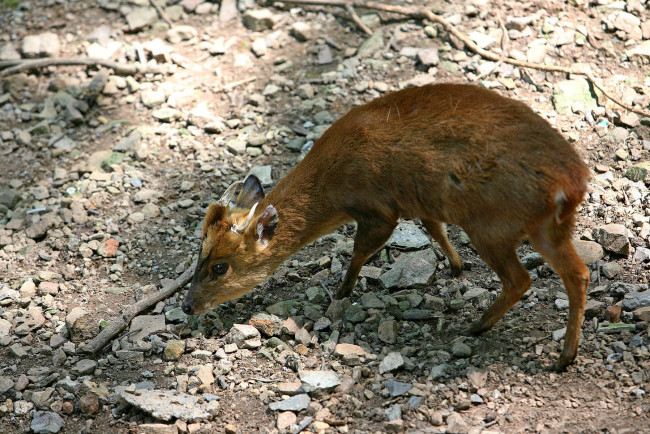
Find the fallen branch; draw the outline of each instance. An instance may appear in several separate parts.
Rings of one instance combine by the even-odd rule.
[[[588,81],[606,97],[626,110],[645,116],[650,117],[650,111],[632,107],[614,96],[602,86],[598,80],[587,68],[580,66],[573,66],[569,67],[553,65],[549,65],[517,60],[509,57],[503,57],[493,52],[480,48],[467,36],[458,30],[446,19],[424,8],[398,6],[379,3],[370,1],[354,0],[270,0],[274,3],[321,6],[335,6],[345,8],[354,7],[393,13],[419,20],[426,20],[441,24],[445,30],[463,42],[470,50],[486,59],[497,62],[501,62],[524,68],[529,68],[543,71],[579,75],[586,77]]]
[[[109,325],[80,349],[83,352],[93,354],[104,348],[115,336],[128,326],[132,319],[141,312],[154,305],[160,301],[166,299],[189,283],[194,273],[196,262],[195,262],[175,280],[161,289],[147,297],[124,309]]]
[[[173,25],[170,19],[164,11],[157,2],[157,1],[153,0],[149,0],[149,2],[156,10],[158,14],[163,21],[168,24],[170,28],[174,26]]]
[[[104,59],[85,57],[59,58],[60,57],[47,57],[38,59],[2,61],[0,63],[0,77],[27,70],[37,69],[52,66],[86,65],[87,66],[102,66],[113,70],[120,75],[134,75],[138,73],[166,73],[165,68],[158,66],[153,66],[137,64],[126,64]]]

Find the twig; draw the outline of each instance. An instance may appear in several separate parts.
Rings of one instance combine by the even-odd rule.
[[[170,28],[174,26],[173,25],[170,19],[164,11],[158,4],[155,0],[149,0],[150,4],[155,8],[158,14],[161,18],[164,21],[168,24]]]
[[[356,13],[352,5],[347,5],[346,8],[352,19],[359,28],[368,35],[372,35],[373,32],[362,22],[360,18]]]
[[[650,117],[650,111],[636,108],[624,103],[620,99],[615,97],[605,89],[588,69],[582,66],[576,65],[570,67],[541,64],[532,62],[522,61],[508,57],[503,57],[493,52],[480,48],[468,37],[455,28],[448,20],[423,8],[390,5],[369,1],[357,0],[272,0],[273,3],[331,6],[346,7],[350,6],[398,14],[418,20],[428,20],[442,25],[446,31],[460,40],[472,51],[486,59],[494,61],[499,61],[523,68],[530,68],[543,71],[569,74],[582,75],[586,77],[588,81],[606,97],[626,110]]]
[[[189,268],[182,273],[183,274],[169,284],[158,291],[128,307],[121,312],[121,314],[96,336],[83,346],[80,351],[93,354],[104,348],[120,331],[127,327],[131,320],[137,315],[144,310],[167,298],[185,286],[191,279],[194,273],[196,263],[193,263]]]
[[[232,82],[218,88],[214,91],[218,92],[222,91],[226,91],[238,86],[257,80],[257,76],[252,76],[244,79]]]
[[[0,69],[7,68],[0,72],[1,77],[27,70],[36,69],[52,66],[79,65],[94,66],[102,66],[114,70],[117,74],[124,75],[134,75],[138,73],[164,73],[166,69],[159,66],[154,66],[135,64],[128,64],[120,63],[104,59],[84,57],[58,58],[51,57],[29,60],[4,61],[0,62]]]

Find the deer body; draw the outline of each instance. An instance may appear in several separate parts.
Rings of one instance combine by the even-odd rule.
[[[576,357],[589,277],[589,272],[572,247],[571,238],[576,209],[584,196],[589,172],[583,161],[560,134],[524,104],[471,85],[440,84],[402,90],[350,110],[324,133],[305,157],[265,198],[258,182],[248,180],[234,205],[242,212],[228,213],[223,205],[212,205],[205,220],[202,250],[193,283],[183,307],[186,312],[202,312],[219,303],[242,295],[273,272],[285,259],[305,245],[347,222],[357,221],[354,252],[337,298],[350,295],[363,263],[387,241],[400,219],[419,218],[449,259],[453,275],[461,273],[462,261],[448,240],[443,223],[454,223],[465,230],[482,259],[496,272],[505,287],[495,302],[470,330],[477,335],[489,329],[530,288],[531,280],[514,251],[526,237],[563,279],[570,299],[570,314],[564,350],[556,366],[562,369]],[[248,225],[237,233],[231,229],[248,216]],[[225,263],[217,272],[209,267],[216,263]]]

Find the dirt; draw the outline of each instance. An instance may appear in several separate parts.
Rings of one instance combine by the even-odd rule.
[[[98,320],[110,321],[146,287],[178,276],[189,264],[199,245],[195,235],[210,201],[218,198],[230,181],[243,178],[252,166],[272,165],[274,185],[297,163],[301,154],[287,149],[285,142],[300,136],[319,109],[307,109],[293,89],[310,82],[334,119],[381,94],[372,88],[380,81],[397,90],[399,83],[428,70],[415,60],[399,55],[400,47],[437,47],[449,67],[438,66],[427,73],[437,82],[470,82],[481,57],[457,46],[440,26],[435,37],[425,36],[425,23],[381,13],[386,44],[374,58],[376,67],[362,61],[348,80],[340,80],[341,65],[366,38],[340,7],[268,8],[277,15],[275,28],[256,33],[243,26],[241,17],[220,24],[215,7],[206,15],[187,13],[174,25],[190,25],[199,32],[196,38],[166,45],[184,58],[170,74],[136,75],[141,86],[165,90],[166,96],[188,89],[176,105],[183,117],[171,123],[159,123],[140,100],[143,90],[118,89],[115,93],[101,95],[76,126],[57,118],[60,131],[76,141],[76,149],[58,154],[47,143],[53,134],[21,144],[14,140],[0,141],[0,189],[15,184],[23,197],[18,209],[69,207],[66,188],[77,183],[72,173],[92,184],[92,170],[81,169],[97,151],[110,151],[138,125],[154,126],[154,133],[143,138],[147,152],[127,152],[116,166],[105,171],[111,176],[124,176],[124,184],[111,191],[101,181],[88,193],[80,192],[89,218],[83,223],[63,222],[35,241],[24,236],[22,228],[11,233],[13,250],[0,255],[0,283],[14,291],[45,269],[62,275],[54,299],[15,300],[1,305],[1,316],[13,323],[11,339],[0,348],[0,372],[15,381],[24,373],[31,379],[25,391],[11,389],[3,394],[6,407],[0,414],[4,432],[28,432],[33,414],[17,414],[11,407],[30,391],[44,390],[32,368],[47,367],[63,377],[84,355],[70,351],[61,367],[54,365],[50,337],[60,332],[67,313],[79,305]],[[311,407],[296,413],[298,423],[308,416],[326,423],[325,432],[452,432],[449,414],[461,414],[470,432],[650,432],[648,324],[625,312],[622,320],[637,328],[611,336],[595,331],[608,318],[605,306],[620,305],[622,300],[605,291],[589,298],[605,303],[595,319],[586,319],[578,360],[563,374],[548,369],[562,348],[551,336],[567,322],[568,310],[554,306],[564,287],[547,264],[533,268],[533,289],[487,334],[469,340],[473,355],[466,358],[444,357],[488,304],[467,302],[455,310],[448,306],[431,320],[401,321],[399,340],[389,345],[377,339],[376,324],[364,321],[340,332],[381,357],[357,366],[348,366],[321,347],[329,332],[313,333],[319,342],[295,356],[300,369],[333,369],[354,384],[312,396]],[[180,361],[164,361],[159,351],[148,351],[141,362],[110,360],[111,348],[91,358],[102,362],[88,379],[111,388],[151,380],[157,389],[177,389],[177,375],[205,363],[191,355],[195,349],[222,349],[231,324],[246,324],[253,315],[278,302],[301,297],[319,268],[316,261],[326,255],[347,265],[355,226],[348,225],[302,249],[254,292],[198,318],[168,322],[163,341],[179,337],[187,342]],[[507,17],[541,16],[530,25],[532,36],[495,42],[490,48],[526,53],[531,39],[553,37],[540,29],[548,18],[556,28],[584,26],[600,45],[568,43],[551,48],[547,54],[556,64],[588,63],[615,92],[633,88],[646,111],[650,101],[647,61],[624,58],[631,36],[605,28],[605,8],[585,1],[481,2],[413,2],[456,20],[458,28],[467,34],[474,30],[498,34]],[[513,87],[497,86],[498,93],[526,102],[566,135],[596,175],[602,165],[618,180],[633,163],[650,160],[641,128],[620,124],[621,108],[600,98],[606,129],[587,124],[581,113],[557,114],[550,99],[555,84],[568,77],[529,69],[511,77]],[[220,411],[211,421],[171,425],[182,432],[227,432],[226,424],[233,424],[238,432],[277,432],[278,415],[267,407],[277,397],[276,383],[297,379],[286,354],[269,360],[260,351],[239,350],[231,355],[232,369],[223,373],[227,386],[209,385],[198,390],[220,396]],[[0,26],[8,30],[0,41],[18,43],[26,35],[52,31],[61,38],[61,57],[85,54],[88,33],[103,25],[110,27],[125,49],[166,36],[166,30],[156,26],[133,32],[126,31],[125,15],[94,2],[29,1],[27,9],[0,2]],[[61,432],[142,432],[141,424],[154,421],[151,417],[108,396],[101,396],[98,412],[91,415],[80,410],[81,391],[70,394],[57,385],[43,410],[58,412],[66,422]],[[474,285],[489,290],[492,298],[501,287],[495,273],[484,264],[458,228],[449,227],[450,239],[467,265],[460,278],[451,277],[447,262],[441,262],[434,282],[419,293],[435,296],[461,294]],[[24,90],[6,100],[15,108],[30,102],[41,108],[56,80],[83,88],[97,72],[95,68],[64,66],[27,72]],[[587,202],[579,214],[576,235],[581,236],[606,223],[620,222],[632,229],[632,214],[650,215],[648,192],[636,210],[622,189],[611,188],[616,204]],[[591,288],[616,282],[647,284],[650,264],[608,252],[602,263],[618,264],[622,270],[610,280],[594,265]],[[94,253],[86,259],[69,242],[74,236],[86,242],[96,236],[100,242],[109,237],[119,239],[123,270],[111,270],[117,259]],[[259,156],[224,154],[227,141],[240,135],[247,126],[270,137]],[[203,103],[224,120],[241,120],[241,124],[210,135],[186,120],[191,109]],[[144,206],[132,199],[139,189],[128,184],[128,177],[140,179],[145,188],[157,190],[160,215],[135,223],[128,218]],[[390,378],[415,385],[425,400],[417,409],[409,409],[409,396],[389,397],[384,382]],[[399,351],[413,363],[412,368],[379,375],[378,364],[389,351]],[[45,322],[22,337],[13,333],[28,309],[42,304]],[[318,29],[316,37],[301,43],[288,33],[293,21],[305,21]],[[264,56],[258,58],[249,51],[254,40],[276,31],[281,35]],[[24,122],[4,116],[0,130],[18,132],[39,122],[34,115]],[[318,47],[325,45],[329,37],[342,49],[331,48],[335,62],[318,65]],[[258,106],[249,104],[251,94],[261,94],[269,83],[277,83],[281,90]],[[387,248],[368,262],[384,270],[400,251]],[[650,21],[647,2],[625,2],[643,24]],[[202,46],[222,38],[233,41],[224,54],[212,55]],[[487,370],[486,382],[478,387],[466,378],[468,366]],[[620,143],[603,137],[617,125],[635,133]],[[385,410],[399,403],[403,425],[388,425]],[[31,349],[28,358],[17,359],[9,347],[17,342]],[[166,312],[181,305],[183,290],[159,307]],[[450,363],[448,375],[433,380],[430,368]],[[46,185],[50,197],[40,201],[31,194],[37,185]],[[630,357],[613,357],[612,343],[619,340]],[[339,278],[329,274],[324,284],[335,293]],[[69,176],[60,181],[53,178],[54,168],[65,168]],[[73,414],[63,413],[54,403],[72,402]],[[631,155],[627,161],[614,155],[625,144]],[[378,284],[368,281],[366,290],[388,295]],[[284,335],[283,339],[298,353],[297,338]],[[632,241],[632,247],[649,247],[647,238]],[[358,284],[350,300],[357,303],[363,291]],[[278,72],[279,58],[294,63]],[[241,54],[249,55],[244,67],[235,64]],[[110,120],[125,121],[99,133]],[[526,244],[519,249],[520,258],[533,250]],[[644,342],[637,348],[629,345],[636,335]],[[327,311],[329,299],[312,303]],[[498,82],[496,74],[474,83]],[[194,201],[186,208],[178,204],[186,198]],[[12,219],[0,217],[0,230]],[[367,89],[353,90],[366,79]],[[183,181],[192,181],[191,188],[181,189]],[[249,83],[228,85],[247,78]],[[293,82],[281,82],[274,73]]]

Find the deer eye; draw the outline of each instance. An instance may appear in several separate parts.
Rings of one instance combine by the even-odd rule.
[[[216,263],[212,268],[213,275],[218,276],[223,275],[228,271],[229,267],[230,266],[226,263]]]

